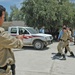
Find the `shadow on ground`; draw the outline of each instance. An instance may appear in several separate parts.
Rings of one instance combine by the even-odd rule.
[[[14,51],[19,51],[30,50],[42,51],[50,49],[48,48],[50,47],[45,47],[42,49],[38,50],[31,46],[25,46],[21,49],[14,49]]]

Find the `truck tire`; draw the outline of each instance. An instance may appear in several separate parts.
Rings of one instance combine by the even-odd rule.
[[[37,40],[35,40],[33,44],[34,48],[38,50],[43,49],[44,45],[43,41]]]

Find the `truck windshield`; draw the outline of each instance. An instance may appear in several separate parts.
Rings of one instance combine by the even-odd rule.
[[[29,28],[25,28],[32,34],[37,34],[38,32],[34,29],[31,27]]]

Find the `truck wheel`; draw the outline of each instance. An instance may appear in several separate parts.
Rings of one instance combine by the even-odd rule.
[[[39,40],[35,40],[37,41],[34,41],[33,45],[35,49],[40,50],[38,49],[43,49],[44,45],[45,44],[41,41]]]

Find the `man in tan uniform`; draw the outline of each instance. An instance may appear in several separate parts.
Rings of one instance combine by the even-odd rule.
[[[58,45],[57,48],[61,54],[61,55],[63,58],[61,59],[66,60],[65,53],[64,55],[63,48],[67,47],[65,48],[69,51],[70,51],[68,39],[69,41],[70,37],[69,32],[68,32],[66,27],[64,27],[63,30],[63,34],[61,38],[61,40]]]
[[[68,26],[67,28],[67,32],[69,36],[68,40],[67,41],[67,46],[69,46],[69,42],[72,41],[73,41],[72,36],[72,32]],[[74,53],[69,49],[66,47],[67,51],[69,51],[70,55],[70,56],[74,57]],[[65,54],[67,53],[66,51]]]
[[[18,36],[16,37],[18,38],[15,38],[11,36],[7,33],[6,34],[5,30],[1,27],[4,21],[5,13],[6,9],[1,5],[0,6],[0,69],[6,70],[8,66],[9,62],[10,63],[12,72],[12,75],[15,75],[15,59],[14,54],[12,50],[12,48],[22,48],[23,44],[22,39],[23,41],[23,36],[22,35]]]
[[[63,28],[67,26],[63,25],[62,30],[60,30],[58,38],[58,41],[61,41],[61,38],[63,34]],[[56,56],[61,56],[61,54],[60,50],[56,49],[58,50],[58,54],[57,52]],[[67,51],[66,47],[65,50],[66,51]]]

